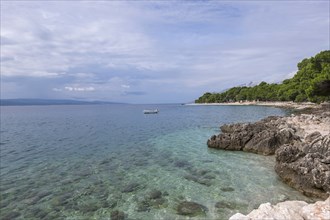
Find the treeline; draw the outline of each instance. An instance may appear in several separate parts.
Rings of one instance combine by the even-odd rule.
[[[319,52],[315,57],[307,58],[298,63],[298,71],[293,78],[284,80],[281,84],[269,84],[265,82],[261,82],[259,85],[252,87],[234,87],[222,93],[206,93],[195,101],[195,103],[217,103],[243,101],[286,101],[303,102],[307,101],[319,103],[325,101],[330,101],[330,50]]]

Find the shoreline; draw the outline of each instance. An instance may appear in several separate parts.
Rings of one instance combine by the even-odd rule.
[[[227,124],[220,127],[221,131],[220,133],[211,137],[207,142],[208,147],[225,150],[243,151],[248,152],[265,155],[275,155],[276,160],[274,169],[278,176],[283,182],[299,191],[303,194],[311,198],[320,199],[321,201],[311,204],[301,201],[287,201],[273,205],[269,203],[262,204],[256,209],[246,215],[237,213],[230,218],[230,220],[251,220],[264,218],[275,219],[279,218],[296,219],[328,219],[330,212],[330,109],[330,103],[316,104],[310,103],[274,102],[255,102],[239,103],[215,103],[193,104],[191,105],[245,106],[251,105],[262,106],[268,106],[291,109],[293,114],[289,116],[270,116],[254,123],[241,123]]]
[[[276,155],[275,170],[280,178],[289,185],[307,195],[312,197],[327,198],[330,194],[330,105],[321,105],[316,108],[298,111],[290,116],[270,116],[253,123],[243,123],[225,124],[220,127],[221,132],[210,137],[207,142],[207,146],[210,148],[235,151],[241,151],[265,155]]]
[[[309,108],[315,109],[313,108],[318,108],[324,104],[319,104],[308,102],[297,103],[292,101],[288,102],[282,102],[278,101],[274,102],[262,101],[246,101],[242,102],[238,102],[218,103],[189,103],[184,105],[193,106],[266,106],[273,107],[286,108],[300,110],[301,110]]]
[[[295,200],[291,201],[287,201],[281,202],[276,204],[266,203],[261,204],[258,208],[253,210],[248,214],[245,215],[241,213],[237,213],[229,218],[229,220],[249,220],[272,219],[283,219],[306,220],[330,220],[330,195],[326,200],[322,201],[318,201],[314,203],[307,203],[304,201]]]

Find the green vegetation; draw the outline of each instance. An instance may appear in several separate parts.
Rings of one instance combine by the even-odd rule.
[[[287,101],[302,102],[307,101],[319,103],[325,101],[330,101],[330,50],[319,52],[315,57],[302,60],[298,65],[298,71],[293,78],[284,80],[281,84],[269,84],[265,82],[261,82],[259,85],[252,87],[234,87],[222,93],[206,93],[195,101],[195,103],[216,103],[242,101],[252,101],[256,100],[263,101]]]

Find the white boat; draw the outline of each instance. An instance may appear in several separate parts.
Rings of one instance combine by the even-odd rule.
[[[148,110],[144,110],[143,113],[146,114],[156,114],[160,111],[157,109],[146,109]]]

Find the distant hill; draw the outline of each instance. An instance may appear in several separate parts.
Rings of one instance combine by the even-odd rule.
[[[58,99],[1,99],[0,101],[0,105],[3,106],[18,106],[37,105],[79,105],[106,104],[124,104],[122,103],[111,102],[97,101],[86,101],[72,100],[68,100],[62,99],[64,100]]]
[[[219,103],[241,101],[251,101],[255,100],[266,101],[286,101],[303,102],[307,101],[319,103],[325,101],[330,101],[330,50],[323,51],[310,58],[303,59],[298,65],[298,71],[292,78],[284,80],[282,83],[274,84],[269,84],[265,82],[262,82],[258,85],[252,86],[246,86],[246,85],[235,87],[219,93],[212,93],[208,92],[204,94],[195,101],[195,103]]]

